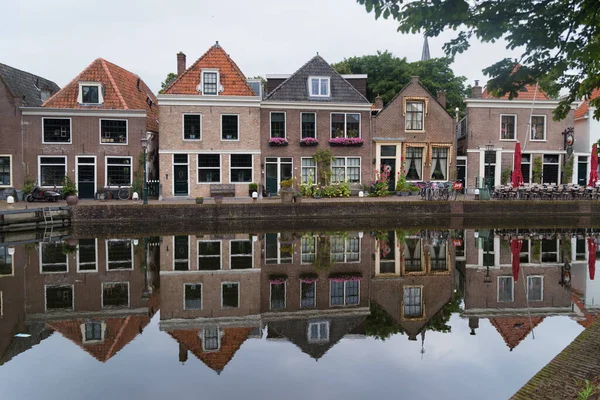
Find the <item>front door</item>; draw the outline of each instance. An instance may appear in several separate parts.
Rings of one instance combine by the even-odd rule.
[[[278,190],[278,177],[277,164],[266,164],[266,190],[271,194],[275,195]]]
[[[587,156],[579,156],[578,159],[577,181],[577,184],[584,186],[588,185],[587,184]]]
[[[270,157],[266,158],[265,169],[265,186],[270,195],[275,195],[279,192],[280,181],[292,178],[292,158],[284,158]]]
[[[188,154],[174,154],[173,156],[174,192],[174,196],[188,196]]]
[[[96,190],[95,175],[96,166],[94,157],[77,157],[77,181],[78,197],[82,199],[94,199]]]
[[[457,181],[461,182],[464,189],[465,187],[466,189],[466,172],[467,168],[466,164],[467,160],[465,159],[457,159]]]
[[[395,185],[396,169],[395,171],[396,160],[394,159],[383,159],[381,160],[382,168],[382,173],[384,169],[387,169],[389,174],[388,177],[389,177],[388,190],[392,192],[395,192]]]

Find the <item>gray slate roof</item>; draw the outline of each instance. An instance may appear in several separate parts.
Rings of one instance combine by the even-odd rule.
[[[13,96],[22,99],[22,105],[28,107],[38,107],[42,105],[41,90],[46,90],[50,91],[50,96],[60,90],[60,87],[55,83],[49,80],[9,66],[4,64],[0,63],[0,78],[7,86]]]
[[[268,95],[265,100],[268,101],[327,102],[334,103],[363,103],[370,104],[370,102],[338,73],[320,56],[316,55],[270,93]],[[308,87],[308,76],[321,76],[330,77],[330,86],[331,96],[327,98],[317,98],[309,96]]]

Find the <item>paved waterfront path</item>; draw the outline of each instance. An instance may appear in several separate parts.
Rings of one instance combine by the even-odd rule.
[[[578,393],[585,385],[586,379],[598,385],[600,376],[600,318],[584,331],[570,344],[518,391],[511,399],[519,400],[576,399]],[[598,398],[593,396],[589,400]]]

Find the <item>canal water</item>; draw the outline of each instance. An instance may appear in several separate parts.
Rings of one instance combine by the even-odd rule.
[[[0,243],[0,399],[162,399],[176,395],[198,398],[233,399],[326,399],[407,398],[430,399],[506,399],[512,395],[595,320],[600,294],[600,285],[595,277],[597,229],[499,229],[423,230],[402,228],[394,230],[333,232],[254,232],[136,237],[78,237],[56,234],[40,240],[23,239]]]

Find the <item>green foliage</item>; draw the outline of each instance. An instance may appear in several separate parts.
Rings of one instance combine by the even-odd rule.
[[[249,190],[250,192],[254,192],[258,190],[258,184],[254,183],[250,183],[249,186]]]
[[[25,195],[32,193],[32,192],[35,187],[35,181],[31,176],[27,175],[21,188]]]
[[[560,241],[560,249],[562,256],[563,261],[571,261],[571,257],[572,245],[571,241],[569,237],[562,237]]]
[[[581,0],[552,0],[520,1],[508,0],[486,1],[445,0],[433,1],[375,0],[356,0],[365,7],[367,12],[374,12],[376,18],[393,18],[399,22],[398,30],[403,33],[415,33],[423,31],[427,36],[434,37],[447,30],[458,31],[457,35],[444,45],[445,53],[451,57],[468,49],[473,38],[486,42],[494,42],[501,39],[506,40],[508,49],[521,51],[519,58],[498,60],[483,71],[492,78],[487,83],[487,89],[496,95],[508,94],[509,98],[518,97],[519,90],[528,84],[533,85],[537,83],[552,96],[557,96],[560,88],[568,91],[554,112],[555,119],[564,119],[570,111],[572,102],[580,98],[589,97],[594,89],[600,87],[600,67],[596,58],[599,51],[600,25],[598,18],[600,5],[599,1]],[[600,97],[591,100],[591,105],[597,107],[593,117],[600,120]],[[521,66],[514,72],[516,65]]]
[[[384,197],[390,195],[389,188],[389,179],[390,171],[382,164],[380,166],[381,170],[375,170],[376,175],[376,179],[371,188],[371,195],[378,197]]]
[[[289,179],[283,180],[280,182],[281,190],[288,191],[293,187],[293,179],[291,178]]]
[[[600,393],[600,386],[593,385],[587,378],[584,382],[586,386],[582,388],[577,394],[577,400],[587,400],[593,398],[591,397],[597,394]]]
[[[542,182],[543,164],[541,156],[538,156],[534,158],[533,167],[533,175],[532,177],[533,183],[537,183],[539,184]]]
[[[355,73],[368,74],[367,85],[367,98],[373,103],[377,95],[381,96],[385,104],[392,100],[397,93],[410,82],[412,76],[418,76],[421,82],[434,97],[437,93],[441,89],[446,90],[446,109],[453,114],[456,107],[464,110],[463,98],[467,95],[464,85],[466,77],[456,77],[451,67],[452,60],[448,58],[438,58],[410,63],[404,58],[397,57],[385,50],[374,55],[347,58],[342,61],[332,65],[337,72],[345,74]]]
[[[313,263],[313,267],[318,271],[324,271],[329,270],[333,263],[331,259],[330,249],[331,247],[331,235],[325,233],[318,236],[317,241],[317,251],[315,255],[315,259]]]
[[[563,179],[562,183],[572,183],[572,179],[574,167],[574,158],[575,158],[572,154],[566,164],[565,164],[563,168]]]
[[[325,150],[319,149],[312,157],[317,165],[319,179],[319,183],[321,186],[325,186],[330,183],[331,171],[331,165],[332,161],[335,161],[335,157],[334,157],[329,149]]]
[[[511,170],[507,168],[507,169],[502,170],[501,177],[501,183],[502,185],[506,185],[510,182],[509,181],[511,173]]]
[[[346,197],[350,196],[350,188],[348,182],[342,182],[344,183],[327,185],[316,189],[318,195],[322,197],[330,198],[341,197]]]
[[[74,182],[67,176],[65,176],[65,178],[63,182],[62,193],[63,197],[71,196],[72,195],[76,195],[77,193],[78,192]]]
[[[165,79],[161,84],[161,88],[158,93],[160,94],[164,93],[165,89],[177,78],[177,75],[178,74],[170,72],[172,73],[168,73],[167,77]]]
[[[403,335],[404,331],[402,328],[381,306],[374,302],[371,302],[370,307],[370,314],[365,321],[365,332],[367,336],[375,337],[377,339],[384,341],[393,335],[400,333]]]
[[[396,185],[396,191],[399,192],[407,192],[411,191],[412,184],[408,183],[406,180],[406,174],[402,171],[398,173],[398,177]]]
[[[133,174],[132,191],[136,192],[140,195],[140,199],[143,196],[142,191],[143,193],[144,179],[144,155],[142,151],[138,156],[138,164],[136,169]]]
[[[76,253],[77,247],[76,245],[69,245],[69,244],[65,242],[62,246],[62,253],[65,255]]]
[[[461,293],[457,291],[453,295],[452,299],[444,305],[442,309],[431,318],[427,324],[424,329],[432,331],[447,333],[451,332],[451,327],[447,323],[453,313],[458,313],[462,312],[461,306],[462,298]]]

